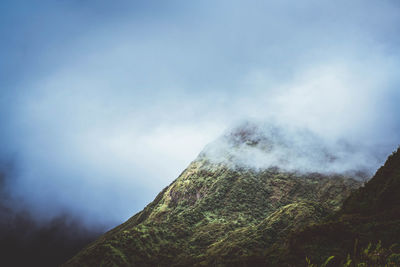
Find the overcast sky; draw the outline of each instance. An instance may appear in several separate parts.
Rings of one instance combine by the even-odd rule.
[[[380,146],[384,153],[390,153],[400,142],[400,5],[398,1],[347,0],[329,1],[110,1],[103,0],[10,1],[0,3],[0,152],[2,165],[12,163],[12,194],[42,216],[52,217],[64,209],[82,215],[84,220],[112,224],[120,223],[144,207],[194,159],[206,144],[218,137],[227,127],[243,119],[275,120],[281,123],[306,127],[328,139],[344,138],[349,141]]]

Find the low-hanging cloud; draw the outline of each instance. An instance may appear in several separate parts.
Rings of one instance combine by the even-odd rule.
[[[119,4],[88,1],[54,4],[47,1],[43,10],[27,4],[27,9],[36,9],[25,16],[21,8],[10,3],[10,13],[17,15],[9,21],[27,38],[21,41],[17,33],[1,28],[9,36],[10,44],[1,46],[6,61],[0,67],[9,71],[2,73],[1,119],[4,126],[0,141],[1,159],[15,162],[14,179],[11,186],[14,197],[23,199],[40,217],[51,218],[65,209],[79,215],[89,223],[101,221],[111,225],[121,222],[140,209],[153,198],[158,191],[173,180],[205,146],[238,121],[246,120],[277,123],[284,128],[301,128],[313,133],[326,144],[349,144],[359,150],[348,163],[359,162],[376,168],[399,143],[400,122],[398,118],[399,86],[399,5],[394,1],[341,1],[333,3],[326,1],[304,1],[297,3],[286,1],[254,1],[247,3],[236,1],[205,1],[194,3],[150,1],[146,4],[124,1]]]
[[[223,135],[206,146],[198,158],[213,164],[222,164],[234,169],[250,169],[257,171],[272,168],[279,168],[280,170],[304,174],[317,172],[327,175],[343,175],[364,181],[370,178],[383,159],[377,154],[378,148],[361,143],[350,143],[343,139],[332,140],[313,132],[308,128],[291,125],[280,125],[276,123],[261,121],[252,122],[247,120],[230,129]]]

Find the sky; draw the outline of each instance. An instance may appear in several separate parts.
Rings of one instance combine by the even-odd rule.
[[[386,156],[400,144],[400,120],[399,116],[400,86],[400,4],[395,0],[281,1],[95,1],[90,0],[26,1],[0,2],[0,165],[10,175],[9,188],[18,205],[27,205],[39,218],[50,219],[66,211],[79,216],[87,223],[101,223],[111,226],[123,222],[150,202],[160,190],[172,182],[206,145],[217,138],[232,125],[242,120],[277,121],[281,124],[305,127],[327,140],[345,140],[377,149],[376,154]]]

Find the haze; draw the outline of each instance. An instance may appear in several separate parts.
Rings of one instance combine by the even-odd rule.
[[[207,144],[217,138],[228,128],[242,120],[277,121],[281,124],[309,129],[325,140],[343,140],[364,147],[378,158],[375,168],[398,146],[400,138],[399,102],[400,98],[400,12],[399,1],[119,1],[3,1],[0,5],[0,59],[1,113],[0,157],[2,164],[12,178],[9,185],[13,197],[31,208],[40,218],[49,219],[66,211],[79,216],[87,223],[101,223],[112,226],[122,222],[143,208],[163,188],[173,181]]]

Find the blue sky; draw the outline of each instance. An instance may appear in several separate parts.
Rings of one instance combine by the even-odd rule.
[[[43,217],[50,217],[65,209],[78,214],[88,221],[100,221],[110,225],[121,222],[141,209],[165,186],[169,184],[196,156],[206,144],[218,137],[226,128],[238,121],[246,119],[279,121],[286,124],[307,127],[328,139],[343,139],[382,148],[377,153],[388,153],[399,144],[400,56],[400,7],[397,1],[117,1],[3,1],[0,5],[0,118],[2,125],[0,145],[2,163],[13,162],[13,194]]]

